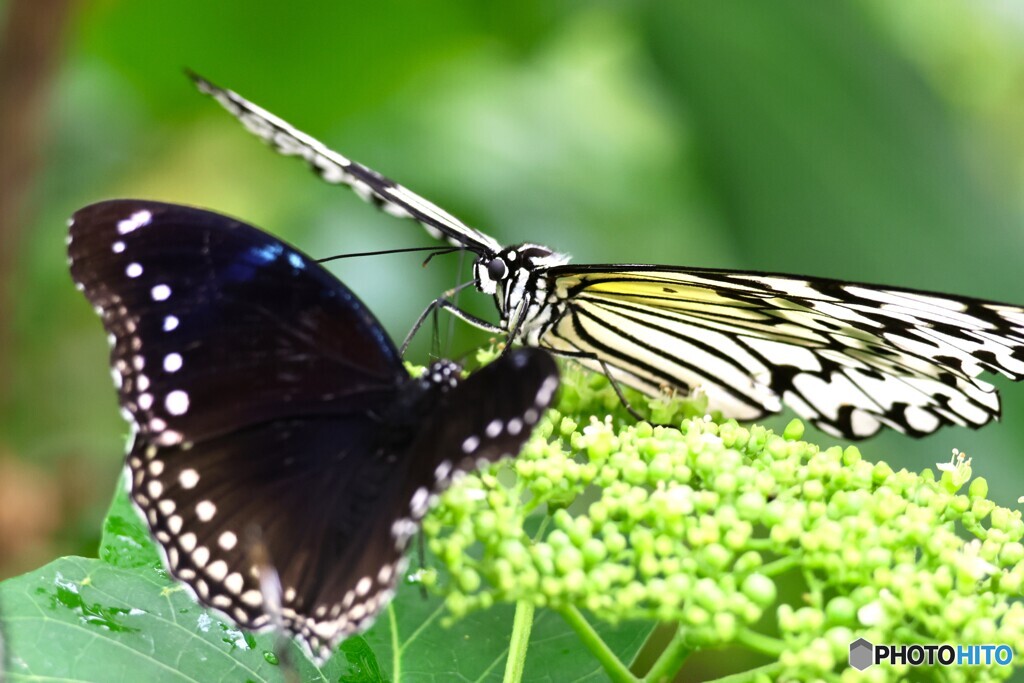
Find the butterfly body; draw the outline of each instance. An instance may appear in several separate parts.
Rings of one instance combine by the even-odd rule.
[[[525,244],[509,248],[390,179],[334,151],[242,97],[191,74],[199,89],[212,97],[279,153],[304,158],[325,181],[348,186],[392,215],[415,219],[432,235],[475,254],[474,283],[479,292],[493,296],[499,318],[497,326],[468,315],[443,298],[434,302],[479,327],[508,334],[509,341],[548,349],[652,396],[666,388],[684,393],[699,389],[708,397],[709,407],[735,419],[749,420],[780,411],[784,403],[823,430],[850,439],[867,438],[886,426],[913,436],[927,435],[946,425],[981,427],[1000,415],[999,397],[993,386],[977,377],[986,371],[1018,380],[1024,377],[1024,307],[964,297],[805,276],[656,265],[574,265],[568,257],[541,245]]]
[[[73,215],[68,248],[72,278],[100,314],[111,343],[111,368],[121,407],[134,435],[125,464],[130,497],[157,540],[170,573],[189,587],[200,601],[247,629],[280,628],[294,634],[316,658],[324,658],[341,638],[366,628],[389,598],[404,568],[404,550],[430,505],[459,472],[516,453],[551,400],[558,381],[555,364],[546,353],[530,350],[502,358],[462,381],[457,364],[437,361],[419,379],[408,376],[397,350],[369,310],[343,284],[306,255],[265,232],[222,215],[182,206],[120,199],[88,206]]]

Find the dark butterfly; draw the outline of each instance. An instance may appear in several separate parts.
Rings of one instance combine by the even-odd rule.
[[[192,588],[198,599],[249,630],[279,627],[291,633],[318,658],[324,658],[341,638],[366,628],[387,600],[404,568],[402,553],[437,494],[462,470],[518,452],[559,386],[556,364],[540,350],[514,350],[460,382],[459,367],[449,361],[436,362],[418,380],[408,376],[398,352],[374,317],[349,289],[308,256],[271,235],[231,218],[194,208],[146,201],[120,200],[95,204],[76,212],[70,225],[69,258],[72,278],[100,314],[111,344],[112,371],[123,413],[134,433],[126,464],[130,496],[153,532],[172,575]]]
[[[200,91],[210,95],[279,153],[304,158],[326,182],[350,186],[359,196],[396,216],[414,218],[433,236],[476,254],[473,285],[493,297],[501,319],[498,326],[470,316],[442,297],[426,311],[444,307],[477,327],[506,334],[508,339],[566,356],[652,396],[664,388],[688,392],[699,388],[708,396],[710,408],[737,419],[752,420],[781,410],[783,402],[826,432],[852,439],[866,438],[886,426],[913,436],[927,435],[944,425],[979,427],[1000,416],[1000,399],[993,386],[977,378],[984,370],[1018,380],[1024,377],[1024,308],[971,298],[784,274],[646,265],[569,265],[569,257],[535,243],[506,247],[386,177],[339,154],[238,95],[190,73]]]

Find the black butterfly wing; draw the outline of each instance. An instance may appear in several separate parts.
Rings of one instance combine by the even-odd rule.
[[[201,601],[246,628],[284,627],[318,659],[327,656],[337,640],[367,627],[389,597],[401,572],[403,551],[435,494],[449,483],[453,471],[517,452],[557,388],[557,370],[544,351],[517,351],[493,363],[459,387],[454,365],[437,363],[423,379],[411,380],[399,364],[397,353],[373,317],[343,285],[307,257],[266,233],[218,214],[156,202],[114,201],[91,206],[74,214],[68,245],[73,278],[101,315],[112,342],[112,364],[123,407],[136,435],[126,461],[131,497],[153,531],[173,575],[187,584]]]
[[[72,277],[100,314],[112,344],[111,362],[123,409],[147,441],[166,446],[184,440],[193,442],[284,415],[334,414],[362,408],[376,394],[386,399],[406,376],[397,351],[373,316],[349,290],[312,259],[267,233],[219,214],[176,205],[130,200],[101,202],[76,212],[70,227],[69,259]]]
[[[424,497],[417,489],[435,481],[441,487],[445,487],[455,472],[469,470],[517,453],[545,411],[551,404],[559,384],[558,366],[548,352],[533,348],[519,348],[508,352],[475,373],[445,395],[437,412],[426,424],[411,448],[414,464],[409,482],[403,492],[411,500]]]
[[[376,496],[395,456],[379,446],[380,420],[408,380],[396,350],[372,315],[345,286],[305,255],[262,231],[218,214],[175,205],[125,200],[99,203],[76,212],[70,227],[69,257],[73,279],[100,314],[112,344],[111,362],[122,408],[136,435],[128,460],[131,495],[165,551],[172,573],[189,584],[205,604],[220,609],[244,626],[257,628],[268,624],[254,568],[252,535],[256,535],[293,595],[285,606],[297,615],[315,602],[327,574],[345,573],[362,550],[361,526],[378,514]]]
[[[314,605],[306,605],[306,617],[299,616],[297,632],[304,633],[313,652],[325,657],[339,638],[366,628],[393,593],[395,581],[405,570],[404,550],[439,493],[450,485],[456,474],[505,457],[515,456],[529,437],[534,426],[551,403],[559,383],[557,365],[547,352],[536,349],[521,349],[510,352],[447,390],[436,391],[438,386],[450,384],[447,378],[435,374],[410,383],[407,391],[416,392],[428,387],[422,416],[411,426],[416,437],[398,453],[386,447],[381,457],[385,467],[375,472],[367,498],[371,499],[376,513],[371,516],[355,512],[356,517],[367,521],[348,542],[356,543],[362,551],[352,557],[353,564],[344,571],[335,571],[322,583]]]
[[[162,549],[170,573],[187,584],[203,604],[219,610],[242,627],[256,630],[279,625],[293,634],[317,659],[327,656],[327,645],[367,627],[386,597],[378,593],[394,586],[401,551],[389,541],[390,511],[398,506],[393,478],[399,460],[393,450],[380,447],[381,425],[361,415],[281,418],[195,443],[159,448],[137,438],[128,459],[132,499],[143,513]],[[367,576],[384,587],[369,596]]]
[[[466,248],[479,254],[492,254],[500,251],[501,245],[488,235],[467,225],[436,205],[379,173],[328,148],[322,143],[232,91],[217,86],[193,72],[187,72],[201,92],[211,96],[242,123],[249,131],[262,139],[281,155],[302,157],[318,175],[328,183],[349,186],[364,200],[397,217],[415,219],[436,239],[446,239],[453,245]]]
[[[979,427],[999,416],[999,397],[992,386],[977,378],[985,370],[1018,380],[1024,377],[1024,308],[964,297],[782,274],[632,265],[558,266],[547,271],[548,291],[557,291],[563,302],[562,312],[539,340],[553,351],[603,358],[618,379],[653,395],[663,386],[705,390],[713,407],[739,419],[753,419],[781,409],[781,401],[828,432],[857,440],[872,435],[884,425],[917,437],[947,425]]]
[[[245,551],[257,534],[277,572],[281,591],[281,621],[317,659],[327,658],[339,639],[366,629],[393,594],[395,583],[404,571],[404,551],[430,505],[460,471],[516,454],[553,398],[558,385],[557,367],[549,353],[535,349],[515,350],[445,392],[436,388],[448,379],[436,377],[410,381],[405,390],[425,397],[417,402],[424,413],[397,429],[415,434],[411,444],[400,435],[395,442],[387,434],[395,424],[375,424],[362,419],[296,418],[274,421],[183,448],[157,449],[138,442],[129,457],[134,498],[142,505],[174,575],[188,583],[202,602],[220,610],[244,627],[258,629],[274,625],[261,582],[262,568],[255,553]],[[250,454],[239,468],[238,451]]]

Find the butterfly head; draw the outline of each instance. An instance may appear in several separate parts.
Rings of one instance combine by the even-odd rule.
[[[482,255],[474,265],[474,276],[479,290],[486,294],[496,294],[499,289],[506,290],[508,284],[530,276],[533,272],[568,263],[571,258],[567,255],[559,253],[541,245],[526,243],[507,248],[495,254]]]

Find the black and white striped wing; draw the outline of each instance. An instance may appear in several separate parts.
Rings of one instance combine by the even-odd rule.
[[[708,396],[711,408],[745,421],[780,411],[783,403],[827,432],[853,439],[869,437],[884,425],[918,437],[948,424],[977,428],[1000,416],[1000,401],[993,386],[977,378],[984,370],[1018,380],[1024,377],[1024,308],[968,298],[830,280],[763,273],[628,265],[558,266],[547,271],[549,292],[555,292],[565,308],[539,341],[553,351],[601,359],[611,367],[615,378],[650,395],[666,387],[683,390],[702,389]],[[598,362],[583,360],[584,365],[600,370]]]
[[[434,239],[445,239],[454,246],[464,248],[479,254],[492,254],[501,250],[501,245],[488,235],[467,225],[436,205],[381,174],[330,149],[317,140],[230,90],[221,88],[192,72],[187,72],[199,90],[212,97],[241,122],[250,132],[262,139],[281,155],[302,157],[325,182],[349,186],[364,200],[392,215],[417,220]]]

